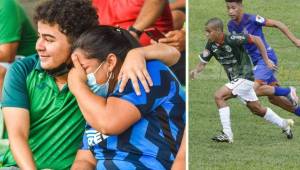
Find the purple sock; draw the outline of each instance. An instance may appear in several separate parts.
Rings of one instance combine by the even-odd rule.
[[[275,89],[274,95],[277,96],[285,96],[289,94],[290,92],[290,88],[276,87],[274,87]]]
[[[298,106],[295,110],[295,112],[294,110],[295,115],[300,116],[300,106]]]

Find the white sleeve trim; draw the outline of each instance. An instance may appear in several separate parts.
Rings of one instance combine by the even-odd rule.
[[[198,55],[200,56],[198,56],[201,62],[205,63],[209,63],[207,61],[203,60],[203,57],[202,59],[201,54]]]

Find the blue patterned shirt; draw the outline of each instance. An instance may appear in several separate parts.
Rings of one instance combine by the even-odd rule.
[[[129,81],[123,93],[118,93],[118,86],[114,92],[110,95],[128,101],[137,107],[141,114],[141,119],[134,124],[120,135],[112,136],[106,136],[95,130],[89,125],[86,126],[86,130],[84,134],[82,149],[91,150],[97,160],[97,169],[107,169],[111,170],[118,169],[152,169],[159,170],[170,169],[180,146],[185,126],[185,94],[176,78],[167,66],[158,61],[155,60],[147,62],[147,69],[153,81],[150,93],[146,93],[143,88],[140,96],[136,95],[130,82]]]

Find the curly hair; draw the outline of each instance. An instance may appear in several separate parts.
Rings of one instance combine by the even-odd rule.
[[[33,20],[37,23],[39,21],[53,25],[58,24],[61,32],[65,34],[70,42],[72,42],[78,38],[83,32],[89,29],[98,25],[98,17],[95,9],[92,5],[90,0],[48,0],[41,4],[36,8],[36,12]]]

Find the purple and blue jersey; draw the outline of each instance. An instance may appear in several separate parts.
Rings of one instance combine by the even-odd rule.
[[[130,81],[126,86],[124,92],[118,93],[118,86],[114,92],[109,95],[128,101],[137,107],[141,114],[141,119],[134,124],[121,134],[117,135],[109,136],[104,135],[94,130],[91,126],[87,125],[83,138],[83,144],[82,149],[91,151],[97,160],[97,169],[107,169],[111,170],[118,169],[150,169],[161,170],[170,169],[180,146],[185,126],[185,94],[176,78],[169,68],[160,62],[155,60],[147,62],[147,69],[153,81],[153,86],[148,94],[142,87],[140,96],[136,96]]]
[[[243,14],[241,22],[239,23],[231,19],[228,23],[228,31],[233,34],[241,34],[239,33],[249,34],[260,37],[266,48],[269,59],[273,61],[273,63],[277,65],[278,63],[277,57],[274,51],[269,45],[266,41],[263,32],[262,27],[266,25],[267,20],[264,18],[258,15],[247,14]],[[267,84],[277,83],[277,80],[274,74],[274,70],[269,69],[266,65],[263,59],[259,50],[255,44],[245,44],[244,47],[247,51],[247,52],[251,57],[254,66],[253,71],[255,79],[256,80],[260,80]]]
[[[244,14],[240,23],[236,23],[236,21],[232,20],[229,21],[228,26],[228,31],[233,34],[239,34],[241,33],[254,35],[260,37],[266,48],[269,57],[276,65],[277,63],[277,57],[274,51],[269,45],[266,41],[263,32],[262,27],[266,25],[266,19],[258,15],[246,14]],[[259,51],[255,44],[245,44],[244,46],[248,53],[251,57],[253,64],[255,65],[260,61],[258,60],[263,60]]]

